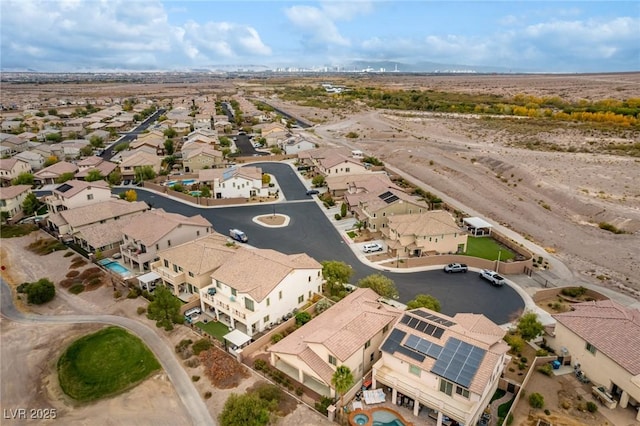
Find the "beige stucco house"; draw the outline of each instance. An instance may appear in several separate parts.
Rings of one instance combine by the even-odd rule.
[[[31,185],[13,185],[15,186],[0,187],[0,212],[6,212],[7,218],[8,220],[17,219],[22,216],[22,204],[29,193],[31,193]]]
[[[618,409],[636,410],[635,415],[636,420],[640,421],[640,348],[640,310],[626,307],[612,300],[603,300],[572,305],[573,311],[552,315],[557,322],[552,337],[547,338],[548,344],[559,354],[570,355],[573,364],[578,366],[596,386],[603,386],[613,397]]]
[[[361,385],[363,378],[380,357],[379,346],[401,314],[400,310],[378,301],[381,297],[371,289],[359,288],[336,304],[268,349],[271,364],[291,377],[322,395],[329,396],[336,396],[335,389],[332,384],[332,377],[337,367],[343,365],[348,366],[354,377],[356,387]]]
[[[502,372],[510,359],[507,353],[509,347],[503,340],[505,331],[481,314],[460,313],[452,317],[423,308],[419,308],[403,314],[381,346],[382,357],[373,367],[372,388],[390,388],[391,402],[395,404],[400,394],[413,401],[413,413],[416,417],[421,409],[426,410],[437,419],[437,425],[442,426],[444,416],[461,424],[474,426],[494,395]]]
[[[150,269],[151,263],[157,260],[159,251],[175,246],[206,235],[213,231],[212,224],[200,215],[189,217],[173,213],[169,213],[161,209],[155,209],[146,212],[132,220],[122,231],[122,239],[123,243],[120,248],[123,261],[133,269],[137,269],[141,272]]]
[[[31,173],[32,169],[30,164],[26,161],[20,160],[15,158],[0,159],[0,186],[6,186],[10,185],[12,180],[19,176],[22,173]]]
[[[434,254],[465,253],[467,243],[467,233],[459,227],[455,219],[449,212],[442,210],[434,210],[416,214],[405,214],[388,216],[387,226],[380,229],[386,243],[393,255],[408,256],[420,256],[424,254]]]
[[[213,148],[213,145],[204,145],[191,150],[183,151],[183,167],[186,173],[194,172],[205,169],[215,168],[221,166],[223,163],[223,153]]]
[[[119,165],[123,180],[124,179],[136,179],[136,171],[138,168],[148,166],[157,174],[159,174],[162,162],[162,158],[153,153],[150,153],[143,150],[138,150],[123,158]]]
[[[50,213],[54,213],[63,210],[68,210],[111,199],[111,191],[108,184],[104,180],[89,182],[73,179],[58,185],[53,191],[51,195],[45,197],[44,201],[47,206]]]

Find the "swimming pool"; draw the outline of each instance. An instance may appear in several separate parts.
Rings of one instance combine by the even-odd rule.
[[[125,267],[118,262],[111,259],[104,259],[98,262],[101,264],[101,265],[119,275],[123,276],[127,276],[131,275],[131,272]]]
[[[166,186],[171,187],[176,184],[179,183],[175,180],[170,180],[165,183]]]
[[[197,190],[193,191],[190,191],[190,195],[196,197],[200,197],[201,195],[201,191]]]
[[[353,426],[365,425],[366,426],[404,426],[412,424],[407,422],[400,414],[390,409],[380,407],[369,410],[357,410],[351,413],[349,419],[349,424]]]
[[[184,179],[186,180],[182,180],[182,184],[185,185],[192,185],[198,182],[196,179]]]

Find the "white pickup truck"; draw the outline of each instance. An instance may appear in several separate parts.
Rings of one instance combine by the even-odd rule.
[[[480,278],[487,280],[490,283],[495,286],[503,286],[505,283],[505,279],[496,272],[491,270],[483,269],[480,273]]]
[[[452,263],[450,264],[449,264],[444,267],[444,271],[448,273],[461,272],[465,273],[468,271],[468,267],[466,264],[456,263]]]

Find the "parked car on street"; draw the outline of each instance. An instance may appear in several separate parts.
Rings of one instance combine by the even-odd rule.
[[[494,271],[483,269],[480,273],[480,278],[484,279],[490,282],[492,285],[497,286],[503,286],[506,282],[504,278]]]
[[[444,271],[448,273],[462,272],[465,273],[468,271],[468,267],[466,264],[456,263],[450,263],[444,267]]]
[[[365,244],[363,247],[363,252],[366,253],[370,253],[374,252],[383,251],[383,247],[380,244],[376,243],[368,243],[370,244]]]
[[[315,195],[319,194],[319,191],[315,189],[310,189],[306,191],[306,195]]]

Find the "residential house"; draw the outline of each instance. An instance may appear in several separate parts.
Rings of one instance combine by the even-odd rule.
[[[16,154],[13,158],[24,161],[30,164],[32,170],[35,171],[42,169],[44,165],[45,159],[42,155],[36,152],[30,151],[24,151]]]
[[[124,263],[143,272],[150,269],[151,263],[157,260],[157,252],[178,245],[205,235],[213,231],[212,224],[200,215],[189,217],[178,214],[165,212],[161,209],[153,209],[133,219],[123,230],[123,243],[120,250]]]
[[[556,321],[552,336],[547,339],[549,345],[560,355],[570,356],[573,364],[578,366],[596,386],[602,386],[617,402],[617,409],[632,409],[637,411],[640,405],[640,311],[636,308],[626,307],[612,300],[603,300],[581,303],[572,305],[572,311],[551,315]],[[636,420],[640,421],[640,410],[635,415]]]
[[[211,312],[217,320],[249,336],[263,331],[279,321],[282,317],[303,307],[312,297],[314,293],[322,293],[322,265],[306,254],[285,254],[269,249],[249,249],[241,248],[211,274],[211,284],[200,290],[200,298],[203,311]]]
[[[88,237],[96,232],[91,232],[86,229],[102,224],[110,224],[114,227],[121,227],[120,222],[129,216],[139,214],[150,208],[145,202],[130,202],[119,199],[109,199],[91,204],[60,211],[49,215],[46,220],[46,225],[51,231],[65,239],[73,239],[81,246],[87,250],[98,249],[107,245],[113,245],[122,239],[122,233],[114,235],[110,232],[112,240],[107,244],[99,244]]]
[[[321,159],[317,162],[317,171],[325,177],[338,175],[361,174],[368,171],[367,167],[361,161],[348,156],[346,156],[336,152]]]
[[[14,157],[6,159],[4,158],[0,159],[0,186],[6,186],[10,185],[12,180],[16,178],[22,173],[32,173],[31,165],[27,162]]]
[[[2,132],[9,132],[18,131],[23,124],[23,123],[24,122],[20,121],[5,120],[0,124]]]
[[[262,183],[262,169],[258,167],[253,167],[249,166],[239,167],[234,166],[227,169],[210,169],[200,170],[198,174],[200,182],[211,187],[213,196],[218,199],[225,198],[248,198],[256,196],[261,197],[269,195],[269,186]]]
[[[74,176],[78,179],[83,180],[93,171],[98,171],[103,178],[107,178],[118,166],[117,164],[107,161],[100,157],[96,156],[90,156],[76,163],[80,171]]]
[[[365,192],[377,192],[391,188],[401,190],[401,188],[394,184],[384,172],[368,172],[361,174],[349,175],[333,175],[325,177],[325,184],[328,190],[334,198],[339,198],[343,196],[348,192],[353,194]]]
[[[81,157],[81,149],[89,145],[89,141],[82,139],[74,139],[72,140],[66,140],[62,142],[51,145],[53,155],[54,155],[61,159],[75,159]]]
[[[7,220],[12,221],[22,217],[22,205],[27,195],[31,193],[31,185],[13,185],[15,186],[0,187],[0,212],[5,213]]]
[[[45,197],[44,201],[47,205],[49,213],[55,213],[64,210],[69,210],[107,200],[111,199],[111,191],[108,184],[103,180],[91,182],[87,182],[74,179],[61,184],[54,188],[51,195]]]
[[[65,161],[60,161],[42,169],[34,173],[34,180],[39,183],[43,185],[51,184],[55,184],[58,179],[63,175],[70,173],[75,174],[78,170],[78,165]]]
[[[7,148],[13,153],[20,153],[26,151],[28,148],[28,139],[24,138],[14,135],[7,135],[9,136],[2,139],[2,146]]]
[[[153,148],[153,149],[157,155],[163,155],[165,150],[164,143],[166,139],[162,131],[156,130],[152,130],[151,132],[144,134],[138,136],[136,140],[132,141],[129,146],[131,150],[136,150],[143,146],[147,146]]]
[[[159,174],[162,161],[161,157],[158,157],[157,155],[142,151],[136,151],[129,155],[123,158],[119,166],[123,179],[136,179],[136,169],[147,166],[151,168],[156,174]]]
[[[392,188],[378,190],[378,192],[352,193],[345,194],[344,199],[349,211],[356,216],[358,220],[364,223],[364,227],[373,232],[380,231],[387,227],[389,218],[396,215],[415,214],[426,212],[430,209],[427,204],[411,196],[403,191]]]
[[[262,128],[261,133],[261,137],[266,140],[266,145],[270,147],[273,146],[277,146],[283,141],[290,135],[289,130],[283,125],[279,123],[266,123]]]
[[[497,388],[502,373],[510,358],[507,354],[509,347],[503,340],[505,331],[481,314],[459,313],[452,317],[423,308],[419,308],[404,313],[381,345],[382,358],[373,365],[372,388],[391,388],[391,402],[396,405],[399,395],[413,400],[413,414],[417,416],[422,409],[429,410],[429,414],[437,419],[437,425],[441,426],[446,415],[450,420],[466,425],[475,425],[488,405]]]
[[[281,143],[281,147],[285,154],[290,155],[297,154],[303,151],[311,150],[316,148],[316,144],[303,138],[295,137],[291,137],[286,139]]]
[[[188,173],[196,172],[200,170],[220,167],[223,163],[223,153],[213,148],[213,146],[205,145],[185,152],[183,148],[183,167],[185,172]]]
[[[194,297],[200,297],[200,290],[211,285],[211,274],[239,251],[238,246],[228,244],[229,238],[216,232],[212,232],[204,236],[157,252],[158,261],[151,263],[151,269],[162,282],[166,286],[176,295],[189,300]],[[215,309],[209,309],[210,314]]]
[[[394,256],[421,256],[425,254],[437,254],[460,253],[466,252],[467,239],[468,235],[458,224],[455,219],[449,212],[442,210],[434,210],[416,214],[401,214],[388,217],[387,226],[380,229],[389,249]]]
[[[359,288],[312,320],[269,348],[271,365],[322,395],[334,397],[336,393],[332,381],[333,374],[338,366],[345,365],[352,371],[356,386],[361,386],[363,378],[380,358],[380,345],[401,314],[400,310],[379,301],[380,296],[369,288]]]

